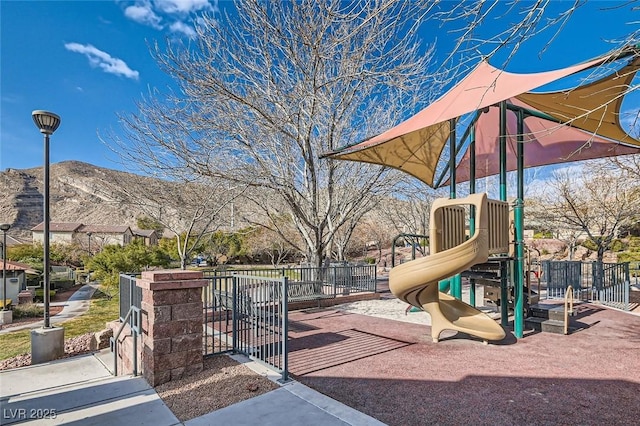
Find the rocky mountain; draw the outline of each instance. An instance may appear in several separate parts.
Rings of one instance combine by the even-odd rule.
[[[130,173],[103,168],[77,161],[67,161],[50,165],[50,213],[52,222],[78,222],[86,224],[125,225],[135,227],[137,218],[143,214],[142,210],[133,204],[123,203],[114,190],[114,186],[136,188],[149,196],[148,191],[157,191],[163,193],[163,199],[171,199],[166,195],[180,191],[175,184],[157,179],[138,176]],[[0,172],[0,222],[13,225],[8,234],[26,241],[31,241],[30,229],[43,220],[43,167],[28,169],[10,169]]]

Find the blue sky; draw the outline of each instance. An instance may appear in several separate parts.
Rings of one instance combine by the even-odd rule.
[[[233,8],[232,3],[202,0],[126,1],[13,1],[1,0],[0,5],[0,96],[0,169],[37,167],[43,165],[43,148],[42,137],[32,122],[31,111],[42,108],[61,115],[62,124],[51,140],[51,162],[78,160],[109,168],[120,168],[113,153],[100,141],[98,135],[119,130],[117,113],[135,113],[135,101],[154,87],[165,88],[172,81],[159,70],[149,53],[148,44],[157,41],[164,43],[165,38],[187,38],[193,35],[193,25],[199,14]],[[506,69],[517,72],[533,72],[565,66],[596,56],[611,49],[610,40],[622,37],[635,31],[640,21],[640,10],[624,1],[592,1],[579,8],[567,26],[540,59],[537,54],[541,45],[532,43],[521,50]],[[423,34],[429,43],[437,36],[439,52],[445,53],[452,37],[443,29],[432,27]],[[571,3],[553,1],[551,9],[561,10]],[[637,109],[640,103],[633,99],[627,108]],[[541,35],[541,42],[548,40],[549,33]],[[491,62],[497,66],[502,65],[497,60]]]

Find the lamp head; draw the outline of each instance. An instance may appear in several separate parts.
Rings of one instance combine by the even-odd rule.
[[[11,225],[7,223],[3,223],[5,224],[0,224],[0,230],[4,232],[8,231],[11,227]]]
[[[42,134],[50,135],[54,133],[59,126],[61,121],[59,116],[53,113],[46,111],[40,110],[36,110],[32,112],[32,117],[34,122],[36,126]]]

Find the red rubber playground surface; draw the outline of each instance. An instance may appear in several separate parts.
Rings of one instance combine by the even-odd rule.
[[[391,425],[640,425],[640,316],[588,304],[578,306],[577,320],[585,328],[567,336],[526,331],[523,339],[515,339],[510,331],[504,341],[487,345],[472,337],[452,333],[438,343],[432,343],[428,326],[348,313],[332,307],[290,313],[290,345],[289,369],[297,380],[335,399]]]

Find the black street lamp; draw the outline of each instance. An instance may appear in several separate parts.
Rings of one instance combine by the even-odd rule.
[[[88,232],[87,234],[88,238],[88,250],[90,256],[91,254],[91,240],[92,232]]]
[[[50,282],[49,241],[50,237],[49,232],[50,219],[49,210],[49,137],[56,131],[60,124],[60,117],[53,113],[40,110],[36,110],[32,112],[33,120],[36,126],[44,136],[44,188],[43,192],[44,198],[43,207],[44,225],[43,237],[44,257],[44,292],[43,296],[44,300],[44,328],[50,328]]]
[[[7,272],[6,257],[6,249],[7,245],[6,232],[10,229],[11,225],[6,223],[0,225],[0,229],[3,233],[3,309],[1,310],[6,311],[7,309],[7,305],[6,301],[7,299],[6,276]]]

